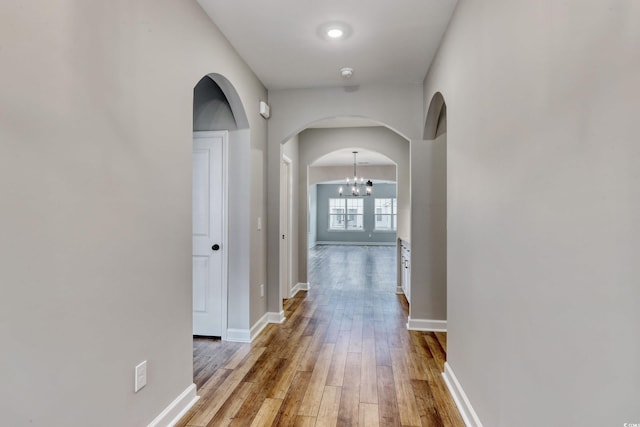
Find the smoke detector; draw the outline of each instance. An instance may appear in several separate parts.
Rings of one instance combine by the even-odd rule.
[[[353,75],[354,71],[353,69],[348,67],[345,67],[340,69],[340,75],[345,79],[350,79]]]

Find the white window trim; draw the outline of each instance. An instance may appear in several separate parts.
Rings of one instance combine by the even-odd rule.
[[[354,232],[356,233],[360,232],[365,233],[364,222],[364,200],[360,198],[352,197],[343,197],[341,198],[329,198],[329,204],[328,202],[329,211],[327,214],[328,225],[327,232],[338,232],[336,233]],[[359,201],[362,205],[362,213],[348,213],[347,200],[355,200]],[[347,217],[348,215],[356,216],[360,216],[362,219],[362,228],[348,228],[348,221]],[[339,200],[343,201],[343,206],[340,207],[345,211],[341,214],[331,214],[331,200]],[[344,226],[343,228],[330,228],[331,220],[331,216],[339,216],[337,215],[343,216],[344,220],[343,222]]]
[[[374,219],[374,224],[373,231],[381,233],[397,233],[397,197],[377,197],[374,201],[374,213],[373,211]],[[386,214],[382,213],[379,214],[375,212],[376,208],[375,203],[376,200],[382,200],[384,199],[391,199],[392,202],[391,213]],[[377,221],[377,215],[384,216],[390,216],[393,228],[380,229],[376,227]]]

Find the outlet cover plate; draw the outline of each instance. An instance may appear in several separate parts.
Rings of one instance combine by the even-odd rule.
[[[137,392],[145,386],[147,382],[147,361],[145,360],[139,364],[135,367],[134,390],[134,392]]]

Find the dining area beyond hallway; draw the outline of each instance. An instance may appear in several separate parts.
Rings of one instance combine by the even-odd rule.
[[[201,397],[177,425],[202,427],[227,425],[280,426],[465,426],[441,375],[446,357],[446,333],[406,330],[408,304],[403,295],[396,294],[396,246],[318,246],[309,250],[309,288],[284,301],[285,321],[281,324],[269,324],[250,345],[209,339],[194,339],[194,379]]]

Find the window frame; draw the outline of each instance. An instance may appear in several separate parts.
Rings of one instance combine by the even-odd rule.
[[[352,197],[343,197],[339,198],[328,198],[328,231],[345,232],[364,232],[364,201],[362,198]],[[361,226],[358,228],[349,226],[354,223]],[[341,224],[341,227],[334,227],[333,224]],[[336,217],[340,219],[332,221],[332,217]],[[340,213],[335,213],[335,210],[340,210]],[[336,203],[337,200],[341,203]]]
[[[373,211],[374,219],[374,231],[379,232],[397,232],[397,197],[379,197],[374,199],[374,207]],[[382,210],[384,206],[378,206],[378,201],[389,200],[391,203],[391,212],[387,213],[379,212],[378,209]],[[383,217],[390,217],[391,228],[378,228],[378,223],[381,222]]]

